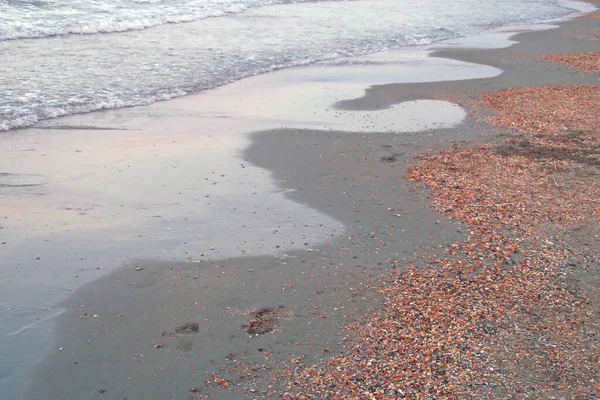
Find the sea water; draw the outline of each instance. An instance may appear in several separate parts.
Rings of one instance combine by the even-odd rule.
[[[563,17],[576,11],[568,4],[558,0],[390,0],[364,1],[233,0],[1,0],[0,8],[0,131],[29,126],[41,120],[96,110],[147,104],[212,88],[246,77],[274,70],[323,60],[357,56],[388,49],[429,43],[445,39],[475,35],[490,28],[517,23],[546,21]]]

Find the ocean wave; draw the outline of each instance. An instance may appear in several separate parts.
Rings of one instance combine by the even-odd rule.
[[[103,110],[149,105],[154,103],[188,95],[189,94],[211,89],[231,83],[238,80],[286,68],[308,65],[321,61],[338,58],[341,54],[330,54],[320,59],[308,58],[285,63],[274,63],[261,69],[245,71],[234,77],[226,78],[208,85],[196,86],[184,89],[180,88],[153,94],[148,94],[144,96],[137,95],[129,97],[124,93],[111,98],[106,98],[87,102],[86,104],[46,106],[25,110],[16,110],[17,115],[8,116],[0,114],[0,131],[6,131],[30,127],[35,125],[42,121],[70,115],[80,114]]]
[[[227,2],[221,1],[206,1],[198,0],[189,2],[175,1],[168,5],[152,0],[130,0],[117,8],[114,2],[104,0],[97,3],[92,7],[90,3],[70,3],[63,6],[47,7],[37,7],[29,3],[0,4],[0,41],[41,38],[74,34],[91,34],[124,32],[142,30],[160,25],[191,22],[211,18],[238,14],[248,10],[272,5],[310,3],[326,1],[345,1],[343,0],[243,0]]]
[[[69,98],[44,98],[44,93],[28,94],[36,98],[36,106],[29,107],[27,99],[21,97],[21,102],[13,107],[0,107],[0,131],[5,131],[29,127],[35,125],[41,121],[71,115],[103,110],[147,105],[228,84],[238,80],[282,69],[313,64],[319,62],[335,63],[338,59],[341,63],[357,61],[356,57],[400,47],[424,45],[458,36],[457,34],[445,29],[437,29],[425,34],[420,34],[396,37],[386,41],[368,44],[364,43],[358,48],[350,50],[322,53],[317,56],[296,56],[279,60],[270,58],[254,66],[247,64],[245,69],[235,68],[231,71],[222,70],[216,74],[208,81],[202,79],[195,83],[183,85],[181,81],[176,88],[162,88],[153,93],[142,91],[122,92],[100,91],[86,101],[75,104],[69,103]]]
[[[538,4],[547,0],[516,8],[509,4],[499,11],[496,6],[506,0],[495,0],[472,13],[472,7],[464,7],[464,12],[441,10],[439,15],[419,14],[414,8],[411,14],[395,0],[382,0],[379,7],[387,7],[387,12],[368,13],[369,6],[363,2],[314,4],[299,11],[292,7],[283,7],[247,12],[262,17],[228,25],[225,35],[215,35],[215,29],[225,25],[217,21],[173,27],[172,31],[177,33],[177,40],[164,44],[161,30],[148,31],[143,35],[107,35],[96,47],[90,48],[88,39],[75,37],[55,43],[51,41],[6,41],[0,43],[7,66],[0,77],[6,88],[0,95],[0,130],[4,131],[32,126],[43,120],[93,111],[145,105],[209,89],[251,76],[276,70],[328,60],[330,65],[377,64],[379,59],[359,60],[357,56],[410,46],[424,45],[446,39],[477,35],[487,28],[528,21],[564,17],[570,11],[559,7],[538,8]],[[153,22],[141,19],[132,26],[133,20],[122,21],[122,25],[79,26],[79,33],[142,29]],[[466,4],[476,4],[478,0],[459,0]],[[258,4],[256,0],[245,0],[247,4]],[[146,4],[149,0],[128,0]],[[442,0],[423,0],[435,4]],[[335,18],[346,12],[347,18]],[[241,12],[239,7],[229,12]]]
[[[53,119],[65,116],[90,112],[108,109],[114,109],[137,106],[148,105],[153,103],[187,95],[187,92],[180,90],[175,90],[148,96],[144,98],[127,99],[122,97],[108,98],[77,105],[69,105],[47,106],[25,111],[27,115],[20,115],[5,119],[0,120],[0,131],[7,131],[22,128],[30,127],[44,120]]]

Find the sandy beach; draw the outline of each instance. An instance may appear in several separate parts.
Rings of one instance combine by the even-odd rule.
[[[146,106],[96,112],[43,121],[33,127],[3,134],[0,162],[3,259],[15,272],[1,284],[7,298],[20,298],[21,304],[3,303],[2,332],[12,367],[0,367],[1,377],[11,382],[11,398],[24,394],[26,399],[252,399],[259,398],[330,399],[590,398],[600,394],[598,351],[598,234],[597,213],[598,131],[593,128],[600,87],[598,68],[597,13],[547,26],[507,27],[475,37],[359,57],[349,64],[334,60],[260,75],[200,93]],[[389,372],[384,341],[373,332],[395,318],[400,333],[423,292],[443,293],[434,282],[463,274],[454,262],[473,263],[473,252],[488,256],[485,240],[470,250],[464,247],[483,237],[503,248],[493,265],[503,272],[531,258],[523,277],[539,287],[547,277],[536,272],[551,267],[557,289],[566,281],[570,297],[560,297],[560,307],[575,309],[581,329],[556,346],[579,352],[572,370],[559,375],[553,387],[541,379],[557,368],[531,345],[532,373],[511,370],[520,360],[491,365],[503,357],[478,358],[465,368],[453,358],[445,372],[430,369],[435,357],[419,358],[414,378]],[[560,202],[553,209],[542,199],[535,217],[511,209],[490,211],[477,193],[498,187],[495,206],[514,194],[492,184],[481,164],[509,168],[496,146],[524,149],[523,134],[540,135],[539,129],[561,135],[566,128],[588,135],[578,143],[560,142],[561,149],[539,154],[523,149],[514,170],[551,165],[567,171],[547,182],[565,192],[534,192],[530,185],[521,186],[524,210],[547,194],[587,206],[563,215]],[[521,324],[515,304],[528,291],[494,269],[498,293],[472,297],[471,310],[431,314],[429,324],[413,314],[416,338],[402,331],[406,352],[417,357],[410,346],[425,346],[434,326],[440,331],[490,299],[498,302],[478,343],[491,349],[499,342],[526,340],[504,325],[506,315]],[[518,114],[519,105],[529,101],[531,110],[551,96],[555,110],[575,96],[589,111],[582,125],[576,115]],[[581,87],[583,92],[536,92],[533,98],[519,88]],[[502,303],[502,293],[514,293],[514,303]],[[544,136],[531,145],[550,148]],[[448,181],[463,193],[445,192]],[[470,165],[456,154],[474,154]],[[557,311],[544,307],[540,320]],[[552,323],[544,334],[552,346]],[[532,310],[545,302],[530,298]],[[504,99],[522,95],[515,106]],[[393,360],[398,369],[410,357]],[[548,124],[531,127],[536,117]],[[456,340],[474,339],[464,332]],[[536,243],[553,243],[540,250]],[[507,168],[506,179],[517,175]],[[477,279],[475,266],[467,272]],[[506,292],[500,281],[515,290]]]

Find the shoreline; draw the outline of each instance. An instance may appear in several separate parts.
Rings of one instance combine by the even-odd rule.
[[[429,245],[435,248],[435,244],[451,240],[463,234],[456,231],[455,223],[445,220],[427,208],[426,204],[414,204],[410,201],[414,195],[400,182],[393,193],[402,192],[403,200],[387,200],[402,204],[402,217],[392,217],[386,207],[379,211],[381,199],[372,200],[366,193],[376,193],[383,188],[377,186],[377,180],[383,178],[385,182],[395,182],[402,173],[385,164],[383,168],[381,160],[385,157],[393,157],[398,164],[409,161],[413,155],[428,149],[444,146],[448,137],[457,140],[474,140],[483,125],[471,121],[454,128],[444,129],[444,134],[439,137],[432,135],[432,129],[439,130],[432,126],[425,134],[408,134],[400,140],[397,134],[365,134],[349,137],[347,133],[339,132],[335,133],[302,130],[302,138],[296,129],[282,130],[252,134],[252,144],[244,152],[250,161],[274,174],[277,182],[285,181],[294,191],[283,194],[302,204],[307,204],[312,208],[320,210],[345,222],[354,238],[347,240],[339,238],[328,245],[320,245],[309,253],[299,250],[292,250],[289,255],[273,262],[269,257],[242,260],[228,259],[219,271],[237,275],[228,282],[235,286],[234,280],[258,283],[262,279],[271,278],[273,271],[280,274],[270,285],[272,292],[269,300],[256,303],[242,298],[232,301],[225,306],[236,310],[224,318],[220,312],[210,313],[209,320],[215,320],[237,337],[239,333],[240,317],[235,313],[241,313],[267,306],[277,306],[281,303],[286,305],[285,309],[292,313],[293,317],[283,318],[281,324],[282,336],[290,338],[294,317],[310,315],[309,309],[322,311],[313,311],[311,323],[320,327],[328,338],[316,340],[312,345],[313,349],[310,357],[316,360],[321,356],[319,350],[325,342],[334,347],[337,340],[335,326],[348,319],[348,315],[333,312],[332,305],[342,301],[348,304],[356,303],[356,308],[363,308],[370,304],[372,295],[369,288],[360,288],[358,296],[352,291],[343,291],[345,283],[334,277],[329,281],[335,284],[330,295],[315,294],[321,290],[311,290],[311,280],[301,277],[307,271],[303,264],[312,265],[316,267],[327,259],[335,259],[338,271],[332,273],[346,274],[343,279],[358,284],[366,274],[375,276],[382,270],[393,267],[385,263],[390,257],[409,258],[415,247]],[[165,262],[144,262],[144,270],[150,275],[140,279],[140,271],[133,272],[128,268],[89,284],[85,290],[86,294],[78,293],[78,298],[66,303],[65,309],[73,311],[78,308],[79,300],[88,296],[90,305],[99,303],[93,300],[109,294],[116,298],[115,304],[106,304],[101,307],[111,312],[117,309],[124,298],[120,290],[140,289],[138,293],[155,291],[157,282],[178,284],[179,295],[185,293],[184,286],[188,287],[190,277],[194,274],[195,266],[183,263],[171,263],[172,276],[167,276],[164,271]],[[488,86],[479,86],[480,82],[465,80],[452,83],[442,82],[438,84],[419,83],[377,86],[370,90],[368,94],[376,94],[371,98],[359,98],[362,109],[373,110],[369,107],[382,107],[384,97],[386,108],[390,106],[390,101],[404,102],[411,99],[411,95],[420,100],[424,99],[424,93],[436,93],[460,88],[464,92],[471,89],[471,85],[478,86],[482,90],[488,90]],[[398,251],[362,249],[357,242],[370,238],[380,243],[392,240],[384,240],[382,231],[375,235],[368,235],[376,228],[366,229],[363,225],[364,218],[365,209],[369,220],[378,220],[380,225],[398,218],[413,220],[415,225],[424,224],[410,233],[400,233],[402,226],[392,236],[394,240],[400,238],[408,243]],[[166,352],[173,346],[173,352],[168,354],[169,361],[153,356],[153,361],[160,366],[160,374],[165,374],[171,361],[181,369],[181,353],[177,353],[178,348],[189,348],[190,337],[175,336],[171,344],[167,343]],[[271,341],[272,337],[267,335],[245,345],[242,339],[237,346],[254,362],[258,362],[265,356],[265,351],[255,352],[252,348],[261,348],[273,353],[278,351]],[[157,312],[156,321],[148,325],[167,331],[175,329],[177,321],[183,322],[193,314],[204,314],[187,310],[173,318],[161,311]],[[454,55],[463,61],[483,60],[476,57],[482,57],[488,61],[485,65],[490,65],[490,54],[497,50],[452,50],[434,54],[450,58]],[[113,393],[113,385],[106,385],[101,382],[104,377],[99,381],[91,382],[93,386],[77,388],[93,392],[105,388]],[[335,203],[344,190],[355,199],[343,201],[339,210],[331,211],[331,202]],[[342,170],[347,170],[357,174],[336,178],[355,181],[355,185],[349,187],[345,182],[331,183]],[[490,80],[509,84],[514,77],[505,76],[511,68],[507,68],[503,74],[496,78],[481,78],[489,85]],[[101,325],[91,323],[89,327],[83,329],[82,337],[96,334]],[[371,259],[376,257],[382,265],[357,265],[359,259]],[[319,147],[319,151],[326,155],[326,160],[306,153],[316,145]],[[569,79],[569,73],[557,72],[548,67],[547,76],[557,75],[562,79]],[[257,279],[250,270],[256,270],[257,265],[266,265],[266,271]],[[214,283],[218,287],[221,278],[217,275],[202,283],[206,288]],[[117,326],[119,322],[118,317],[102,322],[108,326]],[[171,306],[176,308],[181,301],[174,294],[171,298]],[[313,326],[300,331],[308,338],[313,334]],[[285,275],[291,266],[301,272],[290,276]],[[331,313],[327,322],[320,321],[322,317],[317,313]],[[529,46],[523,44],[524,50],[539,47],[539,40]],[[222,353],[233,346],[225,341],[221,346]],[[325,187],[317,178],[332,177]],[[29,398],[41,397],[49,393],[30,393]],[[76,326],[68,319],[68,311],[62,319],[68,325]],[[192,342],[200,340],[201,335],[217,333],[202,331]],[[547,31],[534,33],[526,33],[525,35],[548,35]],[[373,118],[362,121],[359,126],[367,126]],[[92,349],[89,359],[93,359],[98,349]],[[581,82],[591,82],[592,78],[580,77]],[[190,387],[195,387],[199,384],[188,379]],[[407,87],[415,87],[414,94],[406,91]],[[148,335],[143,330],[135,334],[143,337]],[[172,319],[174,324],[167,324],[162,320]],[[296,308],[288,303],[305,304]],[[50,377],[45,377],[52,380],[58,378],[50,372]],[[214,352],[214,358],[222,357],[219,352]],[[324,142],[324,138],[332,139],[334,143]],[[390,93],[397,93],[397,98],[389,97]],[[376,256],[377,252],[386,253],[386,256]],[[360,310],[355,312],[359,315],[364,314],[364,310]],[[358,166],[359,159],[364,162],[364,166]],[[131,263],[129,267],[139,264],[139,261]],[[123,286],[119,286],[120,282],[129,282]],[[61,361],[58,365],[68,369]],[[41,378],[35,382],[43,382],[46,378]],[[176,376],[172,379],[177,382],[180,378]],[[424,235],[421,228],[429,231]],[[90,369],[87,376],[94,375]],[[507,64],[496,63],[495,67]],[[137,321],[141,325],[149,322]],[[296,290],[299,294],[289,295]],[[149,295],[148,301],[152,300],[153,295]],[[140,315],[147,315],[147,309]],[[298,333],[297,322],[294,330]],[[320,296],[324,297],[320,300],[314,300]],[[141,300],[130,298],[132,302]],[[310,306],[305,302],[310,298]],[[152,337],[160,332],[152,332]],[[293,349],[288,352],[293,353],[298,350]],[[199,376],[205,372],[197,371]],[[531,76],[520,79],[528,80]],[[156,386],[148,389],[157,390]],[[433,250],[425,247],[425,251]],[[398,88],[403,88],[400,94]],[[157,341],[162,339],[157,335]],[[360,182],[357,189],[356,182]],[[380,244],[384,248],[389,246]],[[81,386],[91,384],[87,382]]]

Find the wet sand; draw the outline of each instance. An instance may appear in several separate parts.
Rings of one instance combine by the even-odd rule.
[[[364,315],[380,301],[372,289],[378,276],[464,236],[464,228],[432,211],[425,202],[417,201],[414,186],[402,178],[413,155],[494,134],[485,124],[467,118],[459,107],[438,101],[451,96],[468,98],[490,89],[553,84],[598,85],[597,77],[569,71],[538,59],[544,53],[591,51],[590,45],[570,38],[593,20],[580,19],[560,24],[562,28],[516,35],[519,44],[496,50],[442,50],[432,59],[413,51],[371,56],[386,66],[312,66],[256,77],[207,93],[146,107],[96,113],[43,123],[35,130],[20,131],[30,142],[15,137],[15,160],[34,143],[53,140],[57,132],[65,141],[54,148],[63,170],[46,171],[54,163],[27,163],[18,169],[21,174],[57,176],[70,184],[59,186],[61,196],[82,196],[60,216],[55,211],[66,206],[52,197],[44,204],[45,181],[35,181],[37,192],[12,192],[16,210],[35,196],[42,197],[10,229],[17,232],[8,260],[16,267],[52,258],[51,266],[71,265],[73,278],[52,286],[53,296],[67,297],[59,306],[49,305],[48,319],[24,330],[20,319],[9,333],[16,346],[26,346],[48,332],[47,322],[54,322],[57,336],[47,341],[51,352],[35,369],[30,378],[21,381],[29,399],[134,398],[185,398],[205,394],[204,381],[231,359],[262,365],[302,357],[307,364],[344,349],[345,324]],[[252,338],[242,328],[251,311],[266,307],[281,309],[274,331]],[[52,271],[39,266],[30,281],[51,286]],[[463,80],[425,83],[414,72]],[[132,165],[139,170],[126,180],[114,178]],[[128,197],[130,187],[142,193],[147,204]],[[252,383],[237,377],[230,386],[253,388]],[[157,164],[153,147],[168,154]],[[102,199],[89,207],[99,212],[83,210],[89,199]],[[224,185],[226,190],[208,192],[209,185]],[[181,200],[171,200],[179,193],[192,193]],[[193,321],[199,329],[180,329]],[[162,185],[175,185],[169,192],[161,192]],[[161,221],[153,225],[144,223],[149,217]],[[238,398],[233,394],[221,393],[218,398]],[[62,230],[57,221],[69,222]],[[72,158],[90,154],[84,161]],[[197,183],[209,177],[208,185]]]

